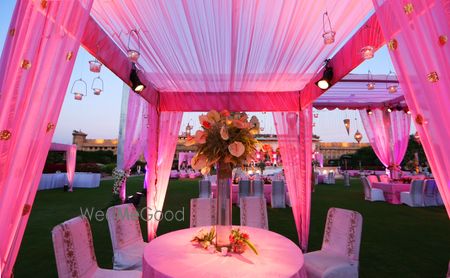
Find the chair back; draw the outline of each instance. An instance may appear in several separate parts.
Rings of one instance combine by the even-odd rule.
[[[208,180],[200,180],[199,183],[199,198],[210,198],[211,196],[211,182]]]
[[[264,197],[264,184],[262,180],[254,180],[253,183],[253,196],[262,197]]]
[[[217,184],[217,175],[212,175],[209,177],[209,181],[212,183],[210,184]]]
[[[120,205],[109,207],[107,211],[106,216],[108,223],[114,254],[118,250],[130,245],[137,243],[142,243],[143,241],[139,219],[140,216],[133,204],[123,204]]]
[[[90,277],[95,272],[98,267],[93,246],[93,241],[89,222],[86,217],[78,216],[54,227],[52,231],[52,237],[57,267],[58,277],[62,278],[83,277]]]
[[[371,200],[371,188],[368,180],[367,177],[361,177],[361,180],[363,184],[364,190],[365,201],[366,200]]]
[[[411,184],[410,193],[411,199],[414,206],[422,206],[423,204],[423,199],[424,181],[422,180],[413,180]]]
[[[437,195],[438,191],[437,186],[435,180],[425,180],[423,190],[423,200],[424,206],[437,206]]]
[[[355,211],[337,208],[330,208],[328,211],[324,235],[321,249],[334,254],[347,258],[352,261],[359,261],[359,254],[363,220],[361,214]]]
[[[242,178],[239,182],[239,198],[244,197],[250,196],[250,187],[251,185],[250,180],[242,180]]]
[[[241,226],[246,226],[260,228],[268,230],[268,226],[267,207],[265,198],[261,197],[244,197],[240,199],[240,222]]]
[[[211,226],[216,224],[216,199],[210,198],[195,198],[190,200],[190,227]]]
[[[331,184],[335,184],[335,174],[334,172],[330,172],[328,175],[328,183]]]
[[[385,174],[381,175],[379,177],[380,182],[387,183],[391,182],[390,181],[389,176]]]
[[[379,182],[378,177],[375,175],[370,175],[367,177],[369,182],[370,188],[372,185],[372,183],[377,182]]]
[[[285,185],[284,181],[272,181],[271,203],[272,208],[285,208],[285,202],[286,194]]]

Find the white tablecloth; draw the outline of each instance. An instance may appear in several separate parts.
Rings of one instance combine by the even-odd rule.
[[[54,173],[52,174],[42,174],[39,185],[38,190],[42,190],[59,188],[63,188],[68,182],[66,173]],[[94,188],[99,187],[101,175],[98,173],[89,173],[77,172],[74,177],[74,181],[73,188]]]
[[[225,258],[218,253],[212,254],[201,248],[193,245],[190,241],[201,228],[193,228],[180,230],[163,235],[153,240],[145,247],[143,263],[143,278],[153,277],[157,278],[180,277],[236,277],[240,278],[251,277],[306,277],[306,272],[303,267],[304,263],[303,255],[298,246],[288,239],[278,234],[266,230],[248,227],[240,228],[249,233],[251,242],[258,248],[259,256],[249,249],[242,255],[231,253]]]

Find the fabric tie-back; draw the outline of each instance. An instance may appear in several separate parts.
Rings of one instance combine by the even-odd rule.
[[[158,112],[154,106],[148,104],[148,115],[147,146],[144,152],[145,158],[147,162],[147,169],[145,177],[145,181],[147,188],[147,217],[148,237],[149,241],[156,237],[156,233],[160,218],[157,219],[161,214],[169,181],[172,164],[175,153],[183,112]]]
[[[128,100],[126,104],[126,119],[120,139],[122,142],[119,143],[118,158],[118,162],[117,167],[128,173],[132,167],[143,153],[144,144],[146,143],[147,133],[147,121],[145,117],[147,117],[147,102],[141,97],[130,89],[123,97]],[[122,201],[126,199],[126,178],[120,187],[120,197]]]
[[[450,115],[450,96],[449,92],[450,84],[450,43],[447,39],[450,35],[450,0],[429,0],[393,1],[373,0],[375,10],[387,42],[389,46],[389,52],[401,85],[404,90],[405,99],[412,113],[412,117],[441,195],[450,217],[450,126],[448,122]]]
[[[283,167],[290,200],[297,230],[300,245],[303,251],[307,251],[309,233],[310,217],[311,188],[312,156],[312,107],[311,105],[306,109],[299,112],[274,112],[273,115],[281,154],[283,161]]]
[[[48,1],[43,5],[40,0],[17,1],[0,61],[0,212],[0,222],[3,226],[0,230],[0,261],[1,277],[10,277],[37,189],[55,128],[68,85],[84,28],[89,16],[92,0],[66,1]]]
[[[400,165],[405,155],[408,144],[410,134],[411,116],[403,111],[393,111],[390,113],[385,110],[375,109],[370,116],[365,110],[360,110],[360,114],[364,128],[370,143],[375,153],[384,166],[390,169],[392,177],[397,177],[395,176],[400,170]]]

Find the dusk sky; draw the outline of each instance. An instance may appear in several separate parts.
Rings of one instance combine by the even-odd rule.
[[[99,96],[92,95],[90,89],[93,79],[98,75],[89,71],[88,61],[94,58],[81,48],[76,59],[75,65],[68,88],[53,140],[60,143],[72,143],[72,129],[81,130],[88,134],[88,138],[117,138],[118,134],[123,82],[103,66],[100,75],[104,82],[104,92]],[[353,135],[358,127],[363,134],[363,143],[368,141],[357,112],[353,111],[327,110],[318,111],[319,116],[315,121],[314,134],[318,135],[322,141],[331,142],[355,142]],[[353,73],[362,73],[366,74],[369,68],[373,74],[387,74],[393,67],[386,46],[378,51],[373,59],[367,61],[354,70]],[[0,4],[0,44],[3,51],[3,46],[15,4],[14,0],[2,0]],[[75,101],[70,91],[74,81],[80,78],[86,81],[88,88],[88,96],[81,101]],[[263,133],[275,133],[275,130],[271,113],[255,113],[261,122],[261,126],[265,128]],[[182,125],[182,130],[191,119],[195,130],[198,128],[198,113],[185,113]],[[344,130],[343,119],[349,117],[352,122],[350,135]],[[414,132],[414,127],[410,133]],[[357,117],[357,123],[354,122]]]

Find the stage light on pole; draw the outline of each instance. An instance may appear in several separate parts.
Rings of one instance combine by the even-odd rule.
[[[328,89],[331,85],[331,81],[333,77],[333,68],[328,66],[329,60],[326,60],[325,68],[322,78],[315,83],[320,89],[324,90]]]

